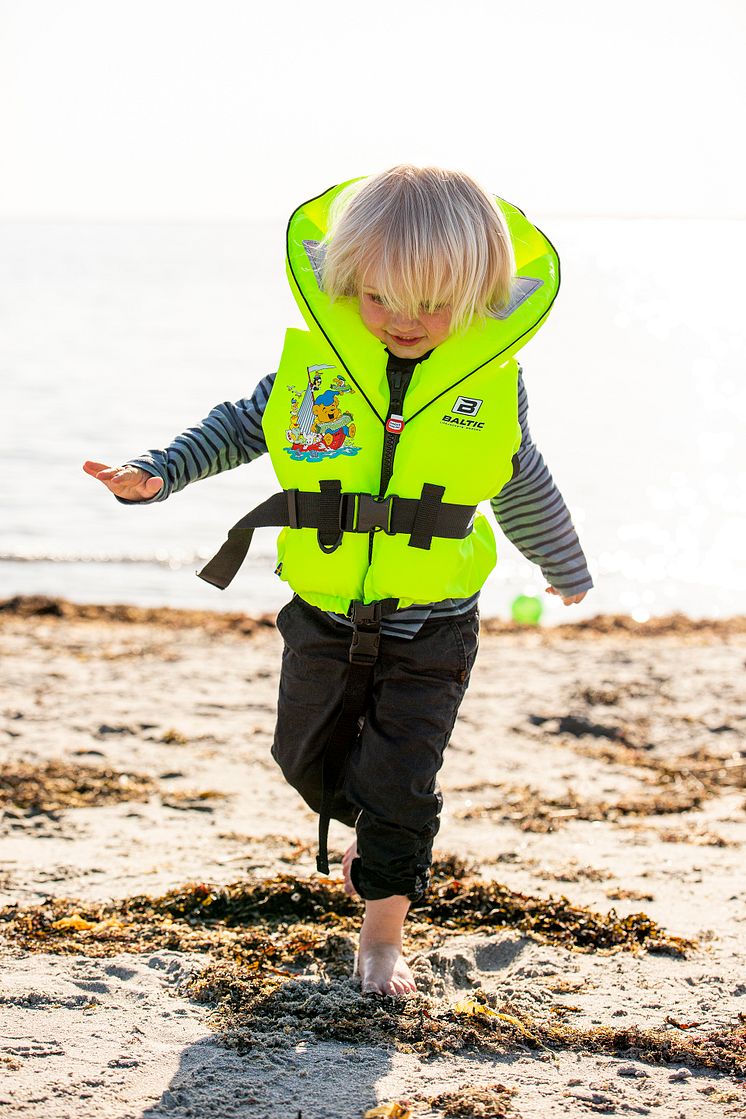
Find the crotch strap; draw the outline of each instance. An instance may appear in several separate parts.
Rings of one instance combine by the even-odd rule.
[[[360,719],[364,716],[370,696],[374,667],[379,653],[381,622],[382,618],[394,612],[398,606],[398,599],[388,599],[369,604],[352,602],[348,616],[354,624],[349,654],[350,664],[341,708],[324,750],[322,761],[321,784],[321,802],[319,818],[317,869],[320,873],[329,874],[328,850],[328,835],[333,799],[348,755],[358,736]]]

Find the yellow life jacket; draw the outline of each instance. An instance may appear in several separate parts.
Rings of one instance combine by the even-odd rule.
[[[471,595],[481,587],[496,562],[495,537],[486,518],[476,511],[477,504],[496,495],[513,474],[513,460],[522,439],[517,414],[517,352],[544,322],[559,289],[559,260],[549,241],[514,207],[498,198],[513,241],[517,274],[508,308],[451,336],[415,366],[399,418],[390,419],[386,347],[363,326],[355,299],[330,300],[320,286],[320,245],[327,231],[331,205],[346,183],[300,206],[290,218],[287,236],[287,272],[292,289],[309,330],[288,329],[281,361],[263,419],[263,428],[273,467],[285,494],[273,498],[272,515],[281,508],[281,520],[244,520],[234,527],[234,543],[260,522],[285,525],[278,539],[278,572],[306,602],[345,614],[352,603],[397,599],[400,607]],[[395,451],[386,492],[379,493],[384,442]],[[212,561],[200,575],[221,585],[220,565]]]

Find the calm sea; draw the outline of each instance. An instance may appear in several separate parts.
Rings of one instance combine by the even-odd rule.
[[[41,592],[80,601],[170,605],[260,612],[277,609],[288,597],[288,587],[273,575],[273,529],[257,531],[250,559],[230,590],[220,593],[194,577],[195,568],[219,546],[229,525],[275,488],[265,460],[190,487],[162,505],[126,509],[80,469],[85,458],[116,464],[149,447],[162,446],[218,403],[248,396],[259,379],[278,365],[284,325],[300,324],[283,276],[283,224],[264,225],[0,224],[0,475],[3,479],[0,551],[0,597]],[[555,219],[532,215],[557,247],[563,264],[562,288],[551,319],[522,353],[532,432],[572,512],[597,586],[584,603],[569,610],[545,594],[549,622],[606,612],[629,613],[640,619],[680,609],[694,617],[746,612],[746,582],[741,573],[746,533],[743,509],[746,321],[742,307],[746,222],[727,221]],[[498,533],[500,564],[484,589],[483,613],[506,616],[515,595],[544,591],[542,574]]]

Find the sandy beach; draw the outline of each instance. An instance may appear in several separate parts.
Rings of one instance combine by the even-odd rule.
[[[254,1119],[356,1119],[370,1111],[396,1119],[468,1116],[538,1119],[599,1114],[695,1119],[746,1115],[746,734],[746,618],[696,622],[679,615],[640,624],[610,616],[539,630],[486,621],[478,661],[440,776],[445,804],[431,895],[411,912],[406,929],[419,992],[411,1001],[362,998],[350,974],[361,904],[344,896],[338,863],[329,880],[314,873],[316,819],[284,781],[270,755],[281,644],[271,618],[127,607],[76,606],[59,600],[26,598],[0,603],[2,769],[0,778],[1,1102],[5,1116]],[[352,833],[333,822],[329,844],[340,857]]]

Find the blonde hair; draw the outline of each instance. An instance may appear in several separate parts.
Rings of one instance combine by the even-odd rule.
[[[323,246],[322,276],[324,289],[333,299],[342,296],[359,297],[363,283],[372,286],[390,309],[412,317],[448,304],[452,309],[451,330],[457,330],[508,305],[516,265],[506,220],[493,198],[464,172],[402,164],[353,185],[336,200]]]

